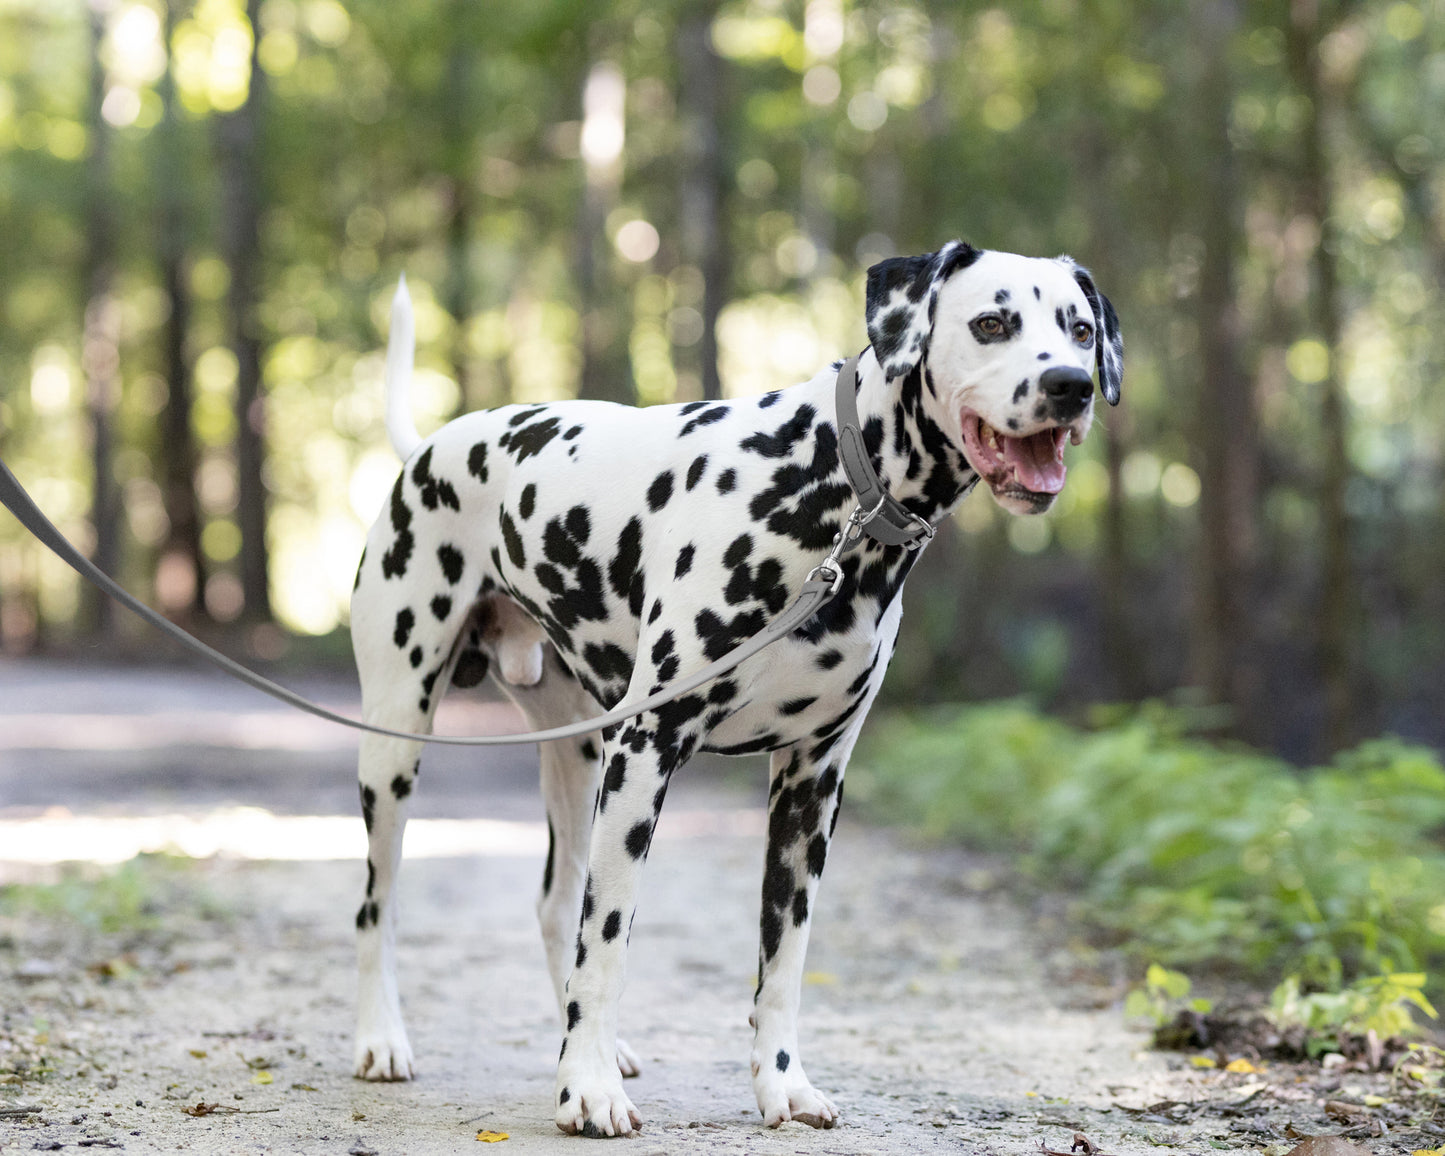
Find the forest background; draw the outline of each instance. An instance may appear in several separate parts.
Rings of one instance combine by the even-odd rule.
[[[350,0],[0,0],[0,454],[67,534],[137,594],[197,632],[250,659],[344,663],[347,602],[364,535],[398,470],[382,429],[382,355],[390,294],[404,271],[416,297],[420,369],[413,397],[423,433],[465,409],[578,396],[651,404],[746,395],[793,383],[863,346],[862,271],[884,256],[927,251],[958,235],[984,247],[1078,258],[1119,308],[1127,347],[1123,402],[1072,455],[1065,496],[1047,518],[1012,520],[975,494],[920,563],[886,696],[908,703],[1025,695],[1054,710],[1159,697],[1225,707],[1229,732],[1303,761],[1383,731],[1445,746],[1445,507],[1442,496],[1445,227],[1445,3],[1402,0],[1038,0],[999,6],[926,0],[529,0]],[[5,653],[156,654],[155,636],[109,607],[8,518],[0,520],[0,645]]]

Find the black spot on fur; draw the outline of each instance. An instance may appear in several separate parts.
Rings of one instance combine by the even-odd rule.
[[[437,510],[441,505],[459,512],[460,504],[455,489],[449,481],[435,476],[431,473],[430,466],[434,447],[429,446],[417,459],[412,470],[412,480],[417,485],[422,503],[429,510]]]
[[[685,437],[699,427],[712,424],[726,417],[730,407],[724,404],[719,404],[697,415],[684,424],[678,437]]]
[[[779,712],[785,716],[800,714],[817,701],[817,696],[806,696],[784,702],[779,708]]]
[[[1015,388],[1012,399],[1015,404],[1021,402],[1028,392],[1030,382],[1026,379]]]
[[[444,621],[451,612],[452,604],[450,597],[438,595],[431,600],[430,607],[433,614],[439,621]]]
[[[647,500],[649,508],[654,513],[658,511],[670,500],[673,491],[674,479],[672,471],[664,471],[656,477],[647,490]]]
[[[504,446],[519,464],[527,459],[540,453],[559,433],[560,419],[553,416],[508,432],[499,439],[499,445]],[[520,419],[531,417],[529,413],[514,417],[510,424],[514,424]]]
[[[403,775],[398,774],[391,782],[390,788],[395,798],[399,800],[405,798],[410,794],[412,787],[411,781]]]
[[[526,556],[521,537],[511,516],[507,511],[503,510],[500,517],[500,523],[504,542],[508,556],[514,566],[520,569],[526,566]]]
[[[379,918],[379,908],[377,903],[369,900],[361,905],[356,918],[356,927],[360,930],[364,930],[369,926],[376,926]]]
[[[685,488],[689,493],[693,490],[700,480],[706,468],[708,459],[706,454],[697,456],[690,465],[686,475]]]
[[[580,969],[585,963],[587,956],[587,950],[579,934],[576,946],[576,955],[574,967]]]
[[[679,551],[675,566],[675,579],[680,579],[691,570],[695,552],[695,548],[692,544],[688,544]]]
[[[621,927],[620,918],[621,914],[620,910],[614,910],[609,913],[604,922],[602,930],[603,941],[612,942],[620,932]]]
[[[411,631],[415,624],[415,614],[410,608],[404,608],[397,613],[393,639],[398,648],[405,648],[409,639]]]
[[[653,823],[649,820],[643,820],[634,824],[626,836],[625,845],[630,856],[635,860],[643,858],[649,847],[653,829]]]
[[[597,760],[599,753],[597,747],[591,738],[583,739],[579,749],[583,758],[590,762]]]
[[[757,453],[766,458],[785,458],[807,435],[811,428],[816,412],[810,404],[802,404],[791,417],[770,434],[760,431],[753,433],[738,444],[740,449]]]
[[[410,529],[413,516],[403,497],[404,473],[397,478],[392,491],[390,503],[390,514],[392,526],[396,534],[393,544],[384,554],[382,560],[382,571],[385,578],[404,576],[414,545],[414,537]]]
[[[360,786],[360,795],[363,819],[367,833],[371,832],[374,820],[376,797],[374,789],[368,786]]]
[[[834,649],[829,649],[819,654],[815,659],[816,666],[824,670],[832,670],[844,659],[842,653]]]
[[[555,835],[553,825],[549,817],[547,822],[549,839],[548,848],[544,869],[542,888],[544,896],[549,894],[552,887],[554,875],[555,841]]]
[[[587,508],[581,505],[575,505],[569,509],[565,517],[565,528],[570,537],[580,545],[585,545],[590,537],[590,514]]]
[[[437,553],[440,566],[448,583],[454,585],[460,580],[464,569],[464,557],[460,551],[450,544],[444,543],[438,549]]]
[[[424,656],[421,646],[415,646],[410,653],[409,658],[410,664],[413,668],[417,668],[421,665]]]
[[[762,396],[758,402],[758,409],[764,409],[769,408],[778,402],[782,396],[780,391],[772,391]]]
[[[574,1000],[568,1003],[567,1012],[567,1030],[571,1031],[581,1019],[581,1010],[578,1002]]]
[[[570,1088],[564,1087],[559,1094],[559,1104],[565,1104],[570,1101]],[[566,1042],[564,1039],[563,1046],[563,1050],[562,1055],[565,1055]],[[561,1056],[558,1058],[560,1063]]]
[[[825,865],[828,846],[828,840],[819,833],[810,840],[807,851],[807,865],[810,875],[821,876]]]
[[[716,480],[716,487],[719,493],[724,494],[731,492],[736,488],[736,469],[729,468],[721,473]]]
[[[487,465],[488,445],[484,442],[478,442],[469,451],[467,464],[469,472],[481,482],[485,484],[488,480],[489,476]]]
[[[524,488],[519,499],[518,510],[520,517],[524,520],[531,518],[535,508],[536,488],[535,483],[528,483]]]
[[[775,1060],[776,1069],[780,1072],[786,1072],[790,1063],[790,1058],[788,1053],[784,1050],[780,1049],[777,1054]]]

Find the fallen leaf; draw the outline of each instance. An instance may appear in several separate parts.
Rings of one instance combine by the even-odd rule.
[[[219,1106],[217,1103],[209,1103],[199,1102],[192,1107],[187,1107],[181,1110],[186,1114],[195,1117],[203,1117],[211,1114],[218,1110]]]
[[[263,1069],[255,1072],[251,1079],[252,1084],[264,1085],[268,1085],[273,1083],[274,1078],[271,1072]]]
[[[203,1049],[190,1049],[189,1054],[193,1057],[199,1059],[207,1058],[208,1052]]]
[[[478,1132],[475,1138],[477,1141],[489,1143],[501,1142],[509,1139],[509,1133],[484,1130]]]
[[[1378,1108],[1389,1102],[1386,1098],[1378,1095],[1366,1095],[1361,1098],[1365,1106],[1373,1108]]]
[[[829,986],[838,984],[838,978],[835,974],[821,971],[811,971],[804,974],[803,981],[806,985],[823,986]]]
[[[1445,1156],[1445,1145],[1434,1149],[1417,1149],[1412,1152],[1410,1156]]]
[[[294,1090],[310,1092],[314,1092],[318,1090],[317,1088],[311,1085],[303,1083],[293,1083],[290,1088]]]
[[[1224,1071],[1232,1073],[1256,1074],[1261,1070],[1247,1059],[1242,1057],[1233,1060],[1224,1066]]]
[[[1200,1069],[1213,1069],[1217,1067],[1216,1061],[1212,1057],[1201,1055],[1190,1056],[1190,1062],[1193,1067]]]

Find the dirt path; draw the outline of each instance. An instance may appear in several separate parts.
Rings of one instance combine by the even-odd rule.
[[[479,1129],[508,1133],[507,1150],[578,1151],[551,1123],[551,1079],[560,1034],[532,909],[546,840],[524,762],[490,776],[435,760],[421,778],[420,814],[445,819],[467,854],[449,854],[435,827],[417,827],[424,854],[402,871],[401,983],[421,1079],[406,1085],[367,1085],[349,1077],[354,988],[351,922],[363,879],[358,860],[209,860],[139,871],[140,912],[129,927],[85,931],[69,920],[0,914],[0,1074],[0,1106],[0,1153],[85,1144],[137,1151],[446,1153],[473,1149]],[[985,864],[958,853],[914,850],[892,833],[841,823],[814,923],[801,1040],[810,1075],[844,1110],[840,1128],[820,1134],[798,1124],[762,1130],[746,1072],[761,872],[761,782],[744,787],[702,770],[675,785],[654,844],[633,937],[622,1025],[646,1068],[628,1090],[646,1118],[637,1153],[707,1151],[762,1153],[1033,1152],[1039,1139],[1066,1149],[1077,1128],[1110,1153],[1145,1152],[1177,1130],[1138,1122],[1114,1105],[1189,1098],[1191,1080],[1125,1029],[1117,1008],[1086,1009],[1096,991],[1059,983],[1047,937],[1009,897],[991,888]],[[332,803],[352,795],[346,751],[138,744],[128,752],[75,750],[77,698],[49,696],[56,725],[48,748],[34,729],[20,749],[0,741],[0,822],[38,814],[37,775],[71,814],[104,818],[120,831],[137,815],[201,816],[229,803],[268,807],[278,839],[308,837],[284,817],[346,813]],[[191,718],[202,735],[241,707],[227,688],[206,684]],[[112,685],[107,718],[146,712],[146,697]],[[35,680],[16,667],[0,667],[0,695]],[[230,795],[203,774],[212,763],[228,768]],[[0,833],[0,869],[13,878],[38,869],[9,863]],[[504,853],[476,853],[465,832],[485,835]],[[340,785],[313,772],[319,764],[344,777]],[[40,1112],[6,1119],[4,1110],[27,1106]],[[317,843],[278,853],[326,853]],[[50,814],[59,840],[67,817]],[[127,788],[106,797],[107,780]]]

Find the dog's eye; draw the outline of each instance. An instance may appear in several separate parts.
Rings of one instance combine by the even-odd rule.
[[[1003,335],[1005,328],[1003,321],[998,316],[988,315],[979,319],[977,325],[980,332],[986,336],[993,337]]]
[[[1087,345],[1091,340],[1093,333],[1092,326],[1085,322],[1081,321],[1075,323],[1073,330],[1073,336],[1077,343],[1083,345]]]

